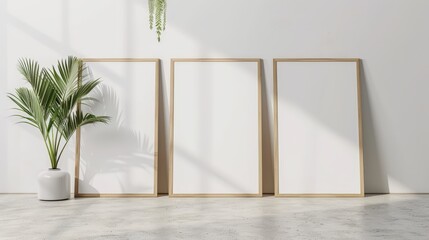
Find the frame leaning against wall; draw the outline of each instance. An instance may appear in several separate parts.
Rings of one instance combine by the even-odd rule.
[[[170,117],[169,150],[169,197],[262,197],[262,135],[261,92],[262,77],[261,62],[262,60],[258,58],[172,58],[170,66]],[[173,191],[173,177],[174,171],[173,167],[174,155],[174,108],[175,64],[178,62],[188,62],[192,63],[209,62],[252,62],[257,63],[258,97],[258,162],[258,193],[255,194],[251,193],[234,193],[230,194],[216,193],[175,193]]]
[[[273,60],[273,92],[274,114],[274,158],[275,190],[275,196],[278,197],[365,197],[364,186],[364,171],[363,150],[362,127],[361,93],[360,65],[361,63],[360,59],[356,58],[278,58]],[[358,151],[359,153],[359,160],[360,192],[356,194],[352,193],[350,194],[335,193],[329,194],[310,194],[306,193],[300,194],[285,194],[279,193],[279,141],[278,134],[279,136],[278,127],[278,73],[277,68],[279,62],[351,62],[356,64],[357,104],[358,139],[359,147]]]
[[[115,197],[119,198],[124,197],[158,197],[158,132],[159,110],[159,98],[160,64],[160,59],[150,58],[81,58],[83,64],[92,62],[96,63],[111,62],[131,62],[136,63],[143,62],[150,62],[155,63],[155,115],[154,144],[154,192],[150,194],[144,193],[132,194],[128,193],[124,194],[96,193],[79,193],[79,179],[80,169],[81,147],[81,130],[79,127],[76,132],[75,161],[75,177],[74,196],[75,198],[88,197]],[[79,76],[79,82],[82,83],[82,71],[80,71]],[[80,103],[78,103],[77,108],[80,109],[81,107]]]

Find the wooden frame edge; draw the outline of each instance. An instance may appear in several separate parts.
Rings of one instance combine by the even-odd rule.
[[[258,198],[263,196],[257,193],[255,194],[177,194],[169,195],[170,198]]]
[[[158,62],[161,60],[158,58],[81,58],[82,62]]]
[[[274,58],[273,60],[276,62],[359,62],[360,60],[360,58]]]
[[[365,194],[359,194],[361,193],[357,194],[279,194],[275,195],[275,197],[282,198],[354,198],[365,197]]]
[[[169,152],[169,179],[168,196],[174,198],[190,198],[194,197],[199,198],[207,198],[214,197],[212,198],[245,197],[263,197],[263,187],[262,176],[263,172],[262,167],[263,163],[262,146],[262,79],[262,58],[171,58],[170,63],[170,121],[169,125],[170,129],[169,135],[170,139],[169,144],[170,147]],[[203,194],[199,193],[191,194],[177,194],[173,193],[173,171],[174,133],[174,77],[175,79],[174,70],[175,62],[253,62],[257,63],[258,73],[258,145],[259,149],[258,154],[258,169],[258,193],[253,194]]]
[[[274,170],[274,195],[277,196],[279,195],[279,174],[278,172],[279,162],[278,135],[278,99],[277,78],[277,60],[273,58],[273,105],[274,121],[274,125],[273,127],[274,131],[273,135],[274,139],[273,144],[274,142],[274,164],[273,162]]]
[[[262,59],[257,59],[258,75],[258,135],[259,139],[258,140],[259,154],[258,159],[259,157],[259,189],[258,196],[262,197],[263,195],[263,136],[262,115]]]
[[[357,97],[358,113],[358,117],[359,145],[360,175],[361,179],[360,180],[361,185],[360,194],[364,196],[365,194],[365,186],[364,171],[363,140],[363,129],[362,110],[362,106],[361,85],[361,59],[357,59],[356,61],[357,83]]]
[[[79,196],[79,185],[80,165],[80,157],[81,133],[81,129],[79,126],[76,130],[75,152],[75,163],[74,190],[74,198],[80,197]],[[80,86],[82,82],[82,74],[83,60],[79,60],[78,80],[78,85],[80,88]],[[81,108],[81,104],[79,100],[77,103],[77,107],[76,108],[79,112]]]
[[[155,123],[154,146],[154,193],[140,193],[132,194],[128,193],[124,194],[96,193],[79,193],[80,158],[81,134],[81,129],[79,126],[76,131],[75,161],[74,194],[74,198],[115,198],[138,197],[158,197],[158,156],[159,156],[158,152],[159,142],[158,144],[159,130],[159,99],[160,95],[159,93],[160,71],[160,59],[154,58],[80,58],[78,78],[78,84],[80,85],[82,81],[82,68],[84,63],[91,62],[155,62]],[[80,110],[81,106],[80,102],[78,102],[77,109]]]
[[[262,61],[262,59],[260,58],[171,58],[171,61],[174,62],[255,62]]]
[[[161,72],[160,65],[160,59],[155,59],[155,123],[154,128],[155,126],[154,143],[154,162],[155,160],[154,167],[154,192],[153,197],[157,197],[158,195],[158,186],[159,168],[158,170],[159,162],[159,117],[160,89],[160,70]],[[147,61],[150,62],[152,61]]]
[[[173,163],[174,141],[174,75],[175,67],[174,63],[175,63],[174,59],[171,59],[170,62],[170,102],[169,100],[170,106],[169,127],[169,148],[168,173],[169,171],[168,178],[168,183],[169,181],[168,190],[168,195],[171,196],[173,195]]]
[[[156,194],[130,194],[126,193],[122,194],[111,194],[107,193],[99,194],[93,194],[85,193],[83,194],[78,194],[78,196],[76,197],[74,198],[151,198],[159,196]]]
[[[274,173],[275,177],[274,186],[275,189],[274,194],[275,197],[315,197],[313,198],[322,197],[326,198],[330,197],[334,198],[339,197],[365,197],[364,184],[364,171],[363,148],[362,112],[361,107],[361,79],[360,72],[361,58],[273,58],[273,92],[274,114]],[[358,129],[359,145],[360,189],[360,193],[354,194],[279,194],[279,157],[278,134],[278,106],[277,65],[278,62],[356,62],[357,90]]]

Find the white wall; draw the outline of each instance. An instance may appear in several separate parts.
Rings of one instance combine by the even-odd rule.
[[[429,47],[429,0],[406,0],[260,0],[168,0],[168,26],[161,43],[157,43],[155,33],[148,31],[147,0],[0,0],[0,192],[36,192],[35,178],[38,172],[49,167],[47,157],[40,138],[35,130],[14,123],[7,117],[11,112],[5,94],[23,83],[15,68],[18,57],[29,57],[37,59],[44,64],[53,64],[56,59],[70,55],[82,57],[158,57],[163,59],[162,99],[161,136],[167,134],[169,79],[169,58],[174,57],[259,57],[264,59],[264,156],[264,192],[272,192],[272,144],[270,140],[272,125],[272,57],[358,57],[363,59],[363,112],[366,192],[429,192],[429,161],[427,152],[429,131],[429,98],[428,63]],[[166,138],[160,138],[160,191],[166,191]],[[72,147],[60,166],[72,170]]]

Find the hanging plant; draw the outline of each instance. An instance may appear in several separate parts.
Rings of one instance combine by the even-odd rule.
[[[166,0],[148,0],[149,8],[149,21],[150,29],[152,30],[155,25],[158,41],[159,43],[161,39],[161,33],[165,30],[166,22]]]

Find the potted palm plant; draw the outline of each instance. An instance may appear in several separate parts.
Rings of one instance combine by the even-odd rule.
[[[77,129],[82,126],[99,122],[104,123],[108,123],[109,117],[105,116],[96,116],[90,113],[83,113],[78,104],[96,100],[88,96],[91,92],[99,83],[99,79],[91,79],[80,75],[85,72],[82,61],[73,56],[66,59],[58,61],[57,65],[50,68],[41,68],[36,61],[29,59],[21,59],[18,63],[18,70],[30,86],[17,88],[14,94],[10,93],[7,95],[16,105],[15,109],[19,112],[14,115],[20,118],[20,123],[28,124],[38,129],[42,137],[46,147],[50,162],[50,169],[41,173],[38,178],[38,198],[41,200],[61,200],[70,198],[70,175],[66,172],[58,168],[61,157],[70,139]],[[87,79],[83,82],[79,79]]]

